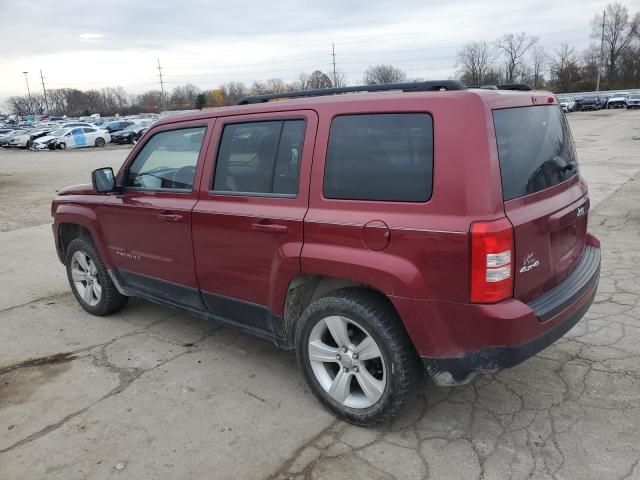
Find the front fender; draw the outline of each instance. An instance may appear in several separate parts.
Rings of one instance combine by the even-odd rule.
[[[53,228],[57,249],[60,257],[61,247],[61,225],[66,224],[72,224],[84,227],[91,235],[93,242],[97,249],[103,262],[108,268],[112,268],[111,261],[104,247],[105,243],[105,238],[97,216],[95,210],[95,205],[84,205],[76,203],[66,202],[59,202],[55,212]]]

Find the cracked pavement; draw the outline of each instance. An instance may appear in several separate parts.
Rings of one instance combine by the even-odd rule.
[[[102,319],[89,316],[74,302],[54,253],[49,225],[31,225],[41,208],[48,209],[40,184],[26,198],[35,198],[25,229],[17,227],[0,233],[1,283],[0,302],[0,479],[210,478],[279,479],[640,479],[640,177],[640,140],[640,112],[603,111],[569,115],[584,175],[589,183],[591,196],[590,228],[603,242],[601,281],[595,304],[577,326],[556,343],[516,368],[479,376],[466,386],[440,389],[428,381],[419,389],[415,403],[391,424],[369,430],[342,423],[324,411],[306,389],[291,352],[283,352],[267,342],[139,300],[133,300],[119,313]],[[93,166],[78,168],[78,158],[101,155],[107,165],[123,160],[124,151],[109,152],[0,152],[0,164],[15,184],[31,188],[24,163],[34,154],[41,169],[67,169],[59,178],[83,181]],[[18,226],[19,220],[6,213],[19,210],[15,205],[2,213],[3,225]],[[63,165],[66,155],[73,155],[74,164]]]

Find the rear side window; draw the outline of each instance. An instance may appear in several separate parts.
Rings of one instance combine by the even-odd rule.
[[[504,200],[509,200],[537,192],[551,187],[569,179],[577,174],[577,159],[568,123],[559,105],[548,105],[494,110],[493,114],[499,157]]]
[[[352,115],[336,117],[332,122],[325,168],[323,193],[325,198],[359,200],[423,202],[431,198],[432,186],[433,156],[433,138],[432,117],[427,114],[371,114],[369,115]]]
[[[264,194],[293,196],[298,193],[299,171],[305,132],[305,120],[285,120],[230,124],[225,126],[220,144],[213,187],[214,191],[219,193]]]

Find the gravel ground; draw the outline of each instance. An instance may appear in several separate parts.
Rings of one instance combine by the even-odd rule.
[[[583,320],[560,341],[518,367],[491,375],[481,375],[465,387],[437,388],[428,381],[409,410],[392,424],[374,429],[357,428],[339,421],[323,411],[304,386],[292,353],[279,351],[269,343],[135,299],[120,313],[106,318],[92,318],[79,308],[67,288],[63,270],[55,258],[50,231],[49,201],[55,190],[67,184],[87,182],[92,168],[120,165],[128,149],[55,152],[0,151],[0,278],[4,287],[0,294],[0,479],[203,479],[414,479],[640,479],[640,179],[640,112],[623,110],[570,114],[582,172],[589,183],[592,202],[589,227],[603,242],[602,276],[597,300]]]

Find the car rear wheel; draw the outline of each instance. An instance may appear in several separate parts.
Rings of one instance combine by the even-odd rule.
[[[366,426],[386,421],[398,413],[410,399],[420,378],[417,355],[394,309],[386,299],[371,291],[357,288],[344,288],[313,302],[302,315],[296,334],[297,358],[305,379],[314,394],[326,408],[339,418],[354,424]]]
[[[101,137],[97,137],[95,141],[95,146],[98,147],[103,147],[105,144],[105,140]]]
[[[101,316],[110,314],[122,308],[129,298],[118,292],[110,277],[106,268],[99,255],[95,246],[92,241],[84,238],[77,238],[70,242],[66,255],[66,266],[68,279],[74,296],[83,309],[94,315]]]

